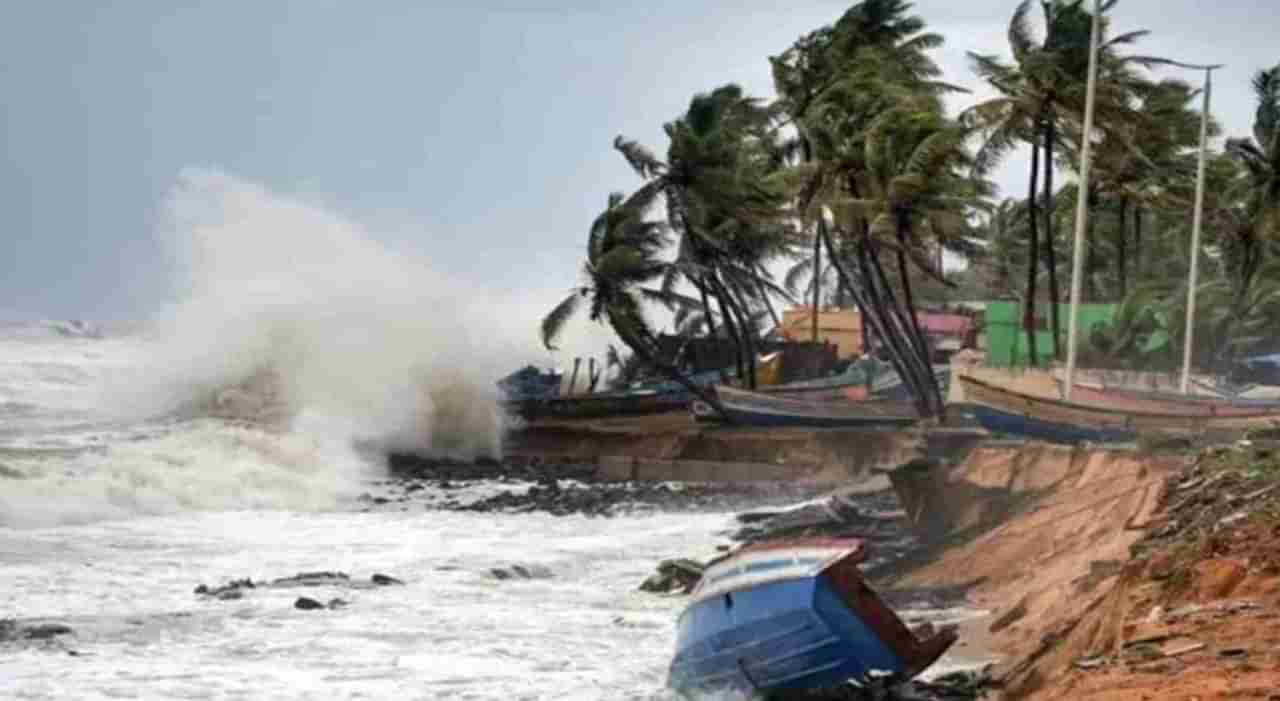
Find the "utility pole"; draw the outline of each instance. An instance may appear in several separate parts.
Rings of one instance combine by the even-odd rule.
[[[1212,85],[1212,72],[1222,67],[1221,65],[1203,66],[1171,62],[1172,65],[1195,70],[1203,70],[1205,74],[1197,177],[1193,221],[1192,240],[1189,254],[1190,262],[1187,297],[1187,311],[1185,323],[1184,354],[1181,378],[1181,392],[1185,394],[1190,391],[1190,378],[1193,347],[1196,296],[1198,283],[1199,252],[1202,228],[1204,194],[1206,174],[1208,131]]]
[[[1064,400],[1071,401],[1077,352],[1078,320],[1078,309],[1080,302],[1085,233],[1088,216],[1088,195],[1091,164],[1092,137],[1094,120],[1102,15],[1101,0],[1094,0],[1091,28],[1091,40],[1086,101],[1082,139],[1080,177],[1075,222],[1071,295],[1070,302],[1067,364],[1064,388]]]

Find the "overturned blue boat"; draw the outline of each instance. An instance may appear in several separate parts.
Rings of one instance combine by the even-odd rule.
[[[668,685],[687,699],[709,694],[765,694],[791,690],[827,688],[850,681],[861,682],[876,677],[910,680],[935,662],[956,641],[955,629],[947,628],[926,637],[917,637],[864,582],[857,565],[865,558],[864,543],[857,539],[810,538],[753,545],[711,565],[704,573],[691,602],[679,619],[676,654],[670,668]]]

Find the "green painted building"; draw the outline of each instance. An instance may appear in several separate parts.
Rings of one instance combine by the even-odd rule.
[[[1030,356],[1026,334],[1023,328],[1023,305],[1019,302],[1004,301],[987,303],[985,311],[985,329],[987,356],[987,365],[994,367],[1027,366]],[[1053,339],[1049,304],[1041,303],[1036,306],[1036,342],[1039,365],[1043,366],[1053,359]],[[1117,305],[1109,304],[1081,304],[1079,308],[1079,323],[1081,344],[1086,343],[1093,326],[1099,323],[1109,323],[1114,317]],[[1062,341],[1065,346],[1069,316],[1069,305],[1060,303],[1059,308],[1063,337]]]

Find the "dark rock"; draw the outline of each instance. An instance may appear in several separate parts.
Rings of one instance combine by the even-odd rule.
[[[238,580],[233,580],[223,585],[211,588],[203,584],[198,585],[194,590],[195,594],[222,600],[231,600],[243,598],[244,589],[252,589],[256,587],[255,583],[250,579],[246,578]]]
[[[375,573],[371,578],[372,583],[378,586],[404,585],[404,581],[391,576],[379,573]]]
[[[349,584],[350,578],[346,573],[334,571],[318,571],[299,573],[290,577],[274,579],[270,582],[270,586],[275,587],[304,586],[341,585]]]
[[[21,629],[22,636],[29,639],[50,639],[62,635],[67,635],[74,632],[70,627],[63,624],[53,623],[46,623],[27,626]]]
[[[553,572],[545,566],[533,564],[513,564],[506,567],[492,568],[489,574],[498,580],[523,579],[527,580],[540,579],[548,579],[554,576]]]
[[[657,572],[645,580],[640,586],[640,590],[655,593],[669,593],[678,592],[687,594],[695,588],[700,580],[705,569],[703,564],[691,559],[675,559],[662,561],[657,568]]]
[[[307,597],[299,597],[294,603],[294,608],[301,610],[315,610],[324,609],[325,605],[314,599]]]
[[[73,629],[66,625],[58,623],[45,623],[23,624],[13,619],[0,619],[0,642],[9,642],[19,640],[48,640],[63,635],[73,634]]]

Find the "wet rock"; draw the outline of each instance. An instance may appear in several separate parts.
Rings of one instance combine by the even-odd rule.
[[[334,571],[318,571],[301,573],[288,577],[275,579],[270,582],[270,586],[275,587],[337,585],[347,585],[350,581],[350,577],[346,573]]]
[[[325,604],[308,597],[298,597],[294,603],[294,608],[301,610],[318,610],[326,608]]]
[[[547,513],[558,516],[579,515],[607,517],[640,511],[684,512],[714,510],[725,511],[768,504],[791,503],[818,493],[819,487],[793,484],[682,484],[641,482],[623,483],[598,481],[595,464],[541,459],[508,459],[500,463],[495,461],[462,462],[392,454],[389,458],[393,475],[398,477],[404,493],[428,502],[429,508],[484,513]],[[527,491],[513,490],[468,503],[441,500],[439,492],[405,486],[419,484],[441,490],[457,489],[480,481],[505,483],[520,482],[532,483]],[[375,497],[368,494],[361,501],[371,505]]]
[[[737,520],[743,526],[731,536],[735,540],[746,543],[787,538],[818,536],[855,537],[871,540],[902,537],[905,532],[905,514],[898,510],[898,505],[892,493],[882,495],[861,495],[857,497],[835,494],[820,502],[784,511],[757,511],[737,515]]]
[[[22,623],[13,619],[0,619],[0,643],[24,640],[48,640],[64,635],[68,635],[74,632],[72,628],[64,624],[58,623]]]
[[[640,585],[639,590],[654,593],[680,593],[687,594],[695,588],[700,580],[705,569],[705,565],[697,561],[689,559],[663,560],[657,567],[657,571]]]
[[[380,586],[404,585],[404,581],[391,576],[379,573],[374,573],[371,578],[371,582],[375,585]]]
[[[530,580],[539,579],[548,579],[554,576],[553,572],[545,566],[533,564],[513,564],[505,567],[490,568],[489,574],[494,578],[501,581],[516,579]]]
[[[25,627],[22,632],[25,638],[31,639],[50,639],[57,636],[70,634],[74,632],[70,627],[63,624],[53,623],[47,623],[45,624],[36,624]]]
[[[194,590],[195,594],[220,600],[234,600],[242,598],[246,589],[253,589],[257,585],[250,579],[246,578],[238,580],[233,580],[223,585],[211,588],[203,584],[198,585]]]

